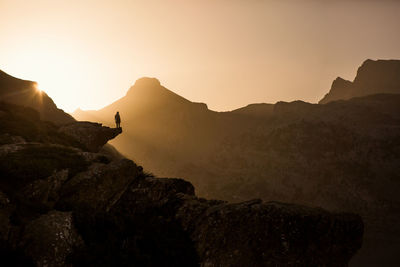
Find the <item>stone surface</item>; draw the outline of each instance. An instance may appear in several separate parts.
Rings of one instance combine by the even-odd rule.
[[[344,266],[362,245],[363,223],[359,216],[351,214],[332,214],[321,209],[278,203],[264,203],[260,200],[255,200],[233,204],[220,201],[200,199],[194,196],[191,185],[184,181],[177,179],[168,179],[146,178],[133,182],[114,208],[122,213],[139,214],[148,214],[155,210],[167,218],[177,220],[191,239],[199,257],[201,266]]]
[[[63,133],[72,137],[79,141],[79,142],[85,146],[87,150],[94,152],[98,152],[108,141],[114,138],[122,132],[122,128],[113,128],[105,127],[98,123],[86,122],[74,122],[60,127],[59,132]]]
[[[89,207],[96,210],[108,210],[119,198],[128,187],[133,180],[138,176],[139,172],[138,166],[128,159],[123,159],[114,161],[108,164],[98,163],[92,164],[87,171],[78,174],[66,182],[61,189],[60,196],[61,200],[57,204],[58,207],[64,209],[71,210],[81,206]]]
[[[41,203],[45,205],[53,206],[56,201],[58,201],[59,196],[59,192],[63,184],[68,178],[68,169],[64,169],[54,173],[46,179],[40,179],[33,182],[22,189],[23,193],[28,201],[32,202]]]
[[[19,245],[32,260],[36,266],[66,266],[66,258],[74,249],[83,245],[83,241],[77,232],[74,226],[71,212],[67,212],[51,211],[50,213],[43,215],[37,219],[34,220],[26,226],[21,242]]]

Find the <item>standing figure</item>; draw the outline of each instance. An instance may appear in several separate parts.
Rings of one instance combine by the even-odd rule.
[[[116,114],[115,113],[115,118],[116,128],[120,128],[121,119],[118,110]]]

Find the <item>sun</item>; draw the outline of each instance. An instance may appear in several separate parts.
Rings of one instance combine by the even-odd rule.
[[[41,95],[43,92],[40,88],[37,82],[34,83],[34,87],[36,91],[36,93],[37,93]]]
[[[36,43],[32,43],[28,48],[20,49],[16,47],[12,54],[13,56],[10,60],[11,63],[7,65],[7,71],[17,77],[27,80],[36,81],[34,87],[37,93],[41,95],[45,92],[56,104],[60,108],[68,112],[72,112],[80,105],[79,101],[84,102],[89,102],[87,98],[83,99],[79,97],[83,91],[92,86],[88,77],[93,66],[89,65],[90,62],[85,55],[85,51],[77,48],[73,48],[69,43],[62,43],[52,42],[48,40],[40,42],[36,37]]]

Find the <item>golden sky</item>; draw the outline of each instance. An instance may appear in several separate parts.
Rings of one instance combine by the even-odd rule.
[[[329,90],[332,80],[338,76],[352,80],[359,65],[367,58],[378,59],[400,58],[400,1],[360,1],[298,0],[288,1],[238,0],[187,0],[101,1],[70,0],[66,1],[0,0],[0,69],[18,77],[38,81],[40,88],[48,93],[60,107],[70,112],[79,107],[83,109],[98,109],[123,96],[136,79],[144,76],[157,77],[164,86],[193,101],[207,103],[210,109],[222,111],[234,109],[255,102],[289,101],[299,99],[315,103]]]

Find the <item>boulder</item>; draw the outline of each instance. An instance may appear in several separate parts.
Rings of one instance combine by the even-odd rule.
[[[176,217],[182,221],[184,229],[188,230],[198,253],[202,266],[346,266],[352,256],[361,248],[363,229],[363,224],[360,217],[352,214],[332,214],[320,209],[315,209],[280,203],[264,203],[260,200],[256,200],[233,204],[223,203],[216,205],[211,204],[198,215],[198,206],[194,216],[190,216],[198,200],[193,199],[184,201]],[[207,202],[203,202],[202,207],[207,206]]]
[[[50,211],[51,212],[40,217],[34,220],[26,226],[21,241],[19,245],[27,256],[30,257],[36,266],[66,266],[66,257],[76,248],[81,247],[83,243],[82,239],[76,230],[74,226],[71,212]]]
[[[195,196],[191,184],[180,179],[154,178],[144,178],[133,182],[114,207],[113,210],[134,216],[141,214],[154,214],[155,210],[160,215],[164,216],[166,221],[173,220],[178,221],[184,232],[189,236],[197,253],[202,266],[346,266],[348,262],[362,245],[363,223],[360,217],[354,214],[338,213],[331,213],[319,208],[311,208],[274,202],[264,203],[260,200],[255,200],[233,204],[222,201],[201,199]]]
[[[120,197],[127,189],[131,183],[141,172],[140,168],[130,160],[126,159],[114,161],[108,164],[98,163],[92,164],[87,171],[78,174],[66,182],[62,187],[60,191],[60,199],[56,206],[59,208],[65,210],[73,210],[79,207],[89,207],[96,210],[108,210]]]
[[[97,152],[110,140],[114,138],[122,132],[122,128],[110,128],[101,125],[103,124],[88,122],[74,122],[63,126],[59,128],[59,132],[63,133],[74,138],[82,144],[89,151],[93,152]]]
[[[68,169],[64,169],[53,174],[46,179],[39,179],[33,182],[28,185],[22,190],[23,194],[28,201],[32,202],[41,203],[52,207],[59,197],[59,192],[63,184],[68,178]]]

